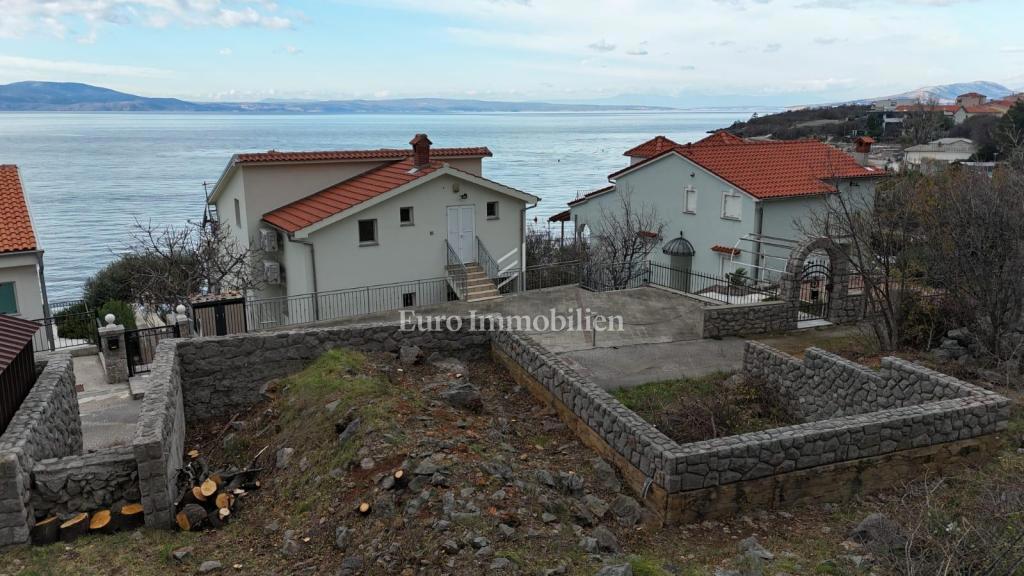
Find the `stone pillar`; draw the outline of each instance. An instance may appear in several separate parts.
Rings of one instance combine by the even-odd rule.
[[[100,349],[103,359],[108,384],[124,383],[129,381],[128,361],[124,326],[115,323],[115,319],[112,314],[108,314],[105,319],[107,325],[99,329]]]
[[[183,305],[179,304],[176,308],[174,316],[177,325],[180,338],[192,338],[192,326],[191,319],[186,315],[187,308]]]
[[[30,476],[24,472],[17,453],[13,452],[0,454],[0,548],[11,545],[28,543],[29,538],[31,510],[30,495],[26,482]]]

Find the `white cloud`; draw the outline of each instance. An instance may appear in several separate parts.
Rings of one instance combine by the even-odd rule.
[[[145,78],[164,78],[172,75],[172,71],[156,68],[106,64],[67,60],[53,60],[30,58],[6,55],[0,55],[0,75],[7,75],[23,78],[29,75],[36,77],[49,77],[54,74],[60,75],[67,74],[83,76],[111,76]]]
[[[588,47],[592,50],[600,52],[607,52],[614,51],[617,45],[606,42],[603,38],[600,41],[589,44]]]
[[[218,51],[219,55],[224,56],[230,56],[233,54],[233,50],[230,48],[223,48]]]
[[[286,45],[284,48],[285,52],[291,55],[297,55],[302,54],[303,50],[302,49],[292,45]]]
[[[174,24],[195,27],[259,27],[271,29],[293,28],[293,19],[276,14],[277,4],[263,0],[4,0],[0,0],[0,37],[19,38],[35,32],[42,32],[63,39],[73,30],[85,30],[77,34],[79,40],[94,41],[100,28],[106,25],[129,25],[136,24],[156,28],[164,28]]]
[[[638,48],[636,49],[631,49],[626,52],[627,55],[636,56],[644,56],[648,55],[648,51],[643,48]]]

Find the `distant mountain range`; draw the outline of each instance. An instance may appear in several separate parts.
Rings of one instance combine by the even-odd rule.
[[[431,98],[413,98],[382,100],[342,100],[320,101],[294,100],[269,100],[257,102],[219,103],[199,103],[170,98],[149,98],[80,83],[31,82],[19,82],[0,86],[0,111],[119,111],[255,113],[444,113],[511,112],[597,111],[620,110],[664,110],[669,108],[653,106],[581,104],[534,102],[512,102]]]
[[[918,100],[924,102],[935,100],[942,104],[949,104],[954,102],[957,96],[971,92],[983,94],[990,99],[999,99],[1018,92],[998,83],[987,81],[973,81],[975,82],[956,83],[924,87],[899,94],[878,98],[873,98],[858,100],[851,103],[866,104],[879,100],[900,99]]]

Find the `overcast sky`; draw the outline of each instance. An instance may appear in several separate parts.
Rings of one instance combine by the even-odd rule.
[[[1024,0],[429,0],[305,1],[231,0],[0,0],[0,83],[27,80],[80,81],[151,96],[174,96],[195,99],[324,98],[427,96],[509,99],[589,99],[621,94],[749,94],[752,102],[783,99],[798,103],[886,95],[927,85],[988,79],[1024,89]]]

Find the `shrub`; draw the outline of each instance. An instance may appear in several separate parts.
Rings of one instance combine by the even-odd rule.
[[[63,338],[74,339],[83,339],[95,343],[96,335],[96,318],[85,303],[79,303],[62,310],[55,315],[55,322],[58,334]]]
[[[100,309],[105,303],[112,301],[131,302],[135,300],[132,289],[133,272],[134,267],[129,256],[121,256],[98,271],[93,276],[86,280],[84,287],[84,298],[92,310]]]
[[[108,314],[113,314],[116,319],[116,323],[123,325],[127,331],[136,329],[135,314],[133,306],[123,301],[117,300],[111,300],[103,304],[98,313],[98,317],[102,319]]]

